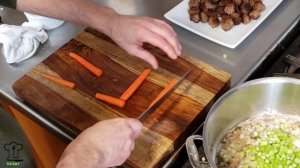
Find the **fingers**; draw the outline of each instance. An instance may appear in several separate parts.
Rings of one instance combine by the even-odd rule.
[[[150,22],[154,24],[147,26],[152,32],[157,34],[165,40],[172,46],[175,51],[177,55],[179,55],[181,54],[181,50],[182,48],[178,40],[177,35],[173,28],[168,24],[165,22],[161,20],[156,19],[152,19],[154,20],[154,23],[152,22]]]
[[[154,69],[158,69],[158,64],[156,58],[149,52],[143,49],[142,46],[145,42],[160,48],[163,51],[172,59],[176,59],[181,53],[182,48],[177,37],[176,33],[172,27],[168,24],[162,20],[149,18],[148,17],[128,16],[122,15],[122,21],[118,22],[121,25],[114,26],[114,30],[111,37],[115,42],[129,53],[129,54],[134,55],[148,62]]]
[[[134,141],[140,134],[143,127],[142,123],[138,120],[131,118],[129,118],[127,119],[128,125],[132,131],[132,135],[133,135],[132,137]]]
[[[132,150],[133,152],[135,145],[135,141],[131,139],[128,139],[124,141],[124,147],[123,145],[124,151],[126,151],[130,154]]]
[[[140,134],[143,127],[143,125],[139,120],[132,118],[114,118],[116,119],[106,120],[106,121],[111,122],[111,126],[114,126],[116,128],[117,124],[119,128],[124,134],[125,138],[127,138],[127,137],[133,140],[135,140]],[[105,121],[101,121],[104,122],[106,122]]]
[[[158,47],[164,51],[170,58],[175,59],[176,59],[178,55],[177,54],[173,47],[166,41],[160,36],[155,33],[154,33],[150,31],[146,31],[144,36],[141,37],[143,42],[146,42]]]
[[[156,59],[151,53],[146,50],[145,50],[142,48],[133,49],[135,50],[130,53],[146,61],[155,69],[159,68],[158,67],[158,63]]]

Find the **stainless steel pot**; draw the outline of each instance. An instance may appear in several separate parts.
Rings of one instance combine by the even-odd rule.
[[[203,137],[203,146],[206,157],[211,167],[217,168],[216,163],[217,148],[221,140],[229,130],[239,123],[251,117],[251,116],[263,113],[273,114],[278,113],[300,115],[300,80],[296,79],[281,77],[272,77],[268,78],[263,78],[243,83],[231,89],[216,101],[216,102],[212,107],[207,116],[204,124]],[[186,142],[186,146],[190,161],[194,168],[200,168],[200,163],[198,153],[194,141],[195,139],[202,140],[202,136],[198,135],[193,135],[188,138]]]

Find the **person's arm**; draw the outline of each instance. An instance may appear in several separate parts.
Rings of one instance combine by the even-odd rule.
[[[139,136],[142,128],[142,124],[137,120],[128,118],[124,119],[119,118],[110,120],[102,121],[98,123],[84,131],[72,142],[68,146],[64,152],[56,168],[96,168],[119,166],[126,161],[134,147],[135,143],[135,139]]]
[[[108,24],[111,19],[116,12],[109,8],[102,7],[95,4],[87,0],[63,0],[65,1],[57,0],[17,0],[17,8],[18,10],[36,14],[41,15],[47,16],[81,24],[86,26],[95,28],[103,33],[108,34],[109,31]]]
[[[151,53],[142,48],[143,43],[146,42],[158,47],[162,49],[170,58],[175,59],[181,54],[181,46],[178,40],[175,32],[170,25],[165,22],[164,21],[152,18],[135,16],[121,15],[111,9],[97,5],[87,0],[63,0],[65,1],[57,0],[17,0],[17,9],[23,11],[36,14],[43,15],[77,23],[93,28],[104,33],[114,40],[117,44],[129,53],[145,60],[151,64],[155,68],[159,67],[157,61]]]

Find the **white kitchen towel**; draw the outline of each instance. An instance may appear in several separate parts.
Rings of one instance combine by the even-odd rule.
[[[44,43],[48,38],[48,36],[46,32],[40,27],[32,27],[24,25],[20,26],[1,24],[0,27],[0,41],[3,45],[3,53],[6,59],[7,64],[8,63],[17,63],[22,61],[32,56],[36,51],[40,44],[40,43]]]

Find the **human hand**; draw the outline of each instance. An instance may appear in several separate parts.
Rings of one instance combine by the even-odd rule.
[[[58,164],[57,163],[57,168],[66,167],[78,168],[84,167],[88,168],[101,167],[109,167],[118,166],[125,162],[128,157],[130,156],[131,152],[134,148],[135,143],[135,139],[139,136],[142,128],[142,124],[138,120],[127,118],[116,118],[118,119],[113,119],[99,122],[84,131],[72,142],[68,146],[64,152]]]
[[[108,23],[109,30],[108,34],[118,45],[124,49],[130,54],[138,57],[146,61],[151,64],[153,68],[158,69],[158,64],[156,58],[152,54],[146,50],[142,48],[144,42],[146,42],[162,49],[170,58],[175,59],[181,54],[181,50],[182,48],[178,40],[175,32],[172,27],[165,22],[161,20],[152,18],[135,16],[131,16],[115,14],[110,17],[109,25]]]
[[[19,10],[20,10],[32,13],[44,15],[55,18],[81,24],[95,29],[111,37],[116,43],[130,54],[138,57],[148,62],[156,69],[158,65],[157,61],[152,54],[142,48],[144,41],[162,49],[170,58],[175,59],[181,54],[181,46],[178,40],[175,32],[172,27],[162,20],[146,17],[124,15],[120,15],[110,8],[99,6],[92,2],[84,0],[64,0],[63,4],[58,0],[46,0],[42,1],[38,0],[32,0],[28,1],[18,1],[17,5]]]

